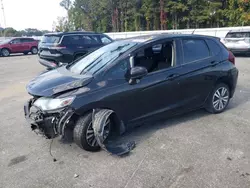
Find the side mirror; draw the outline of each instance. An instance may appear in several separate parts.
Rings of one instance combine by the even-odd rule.
[[[135,66],[137,67],[133,67],[130,71],[130,78],[129,83],[132,84],[138,83],[139,80],[148,74],[148,72],[146,68],[145,67]]]

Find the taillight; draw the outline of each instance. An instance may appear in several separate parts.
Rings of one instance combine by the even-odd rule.
[[[229,55],[228,60],[235,65],[235,57],[231,51],[229,51]]]

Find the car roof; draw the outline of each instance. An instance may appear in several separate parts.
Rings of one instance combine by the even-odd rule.
[[[156,34],[152,35],[146,35],[129,38],[123,39],[120,40],[130,41],[133,42],[131,41],[136,41],[147,42],[151,41],[151,42],[163,39],[165,39],[170,38],[168,39],[175,38],[208,38],[219,39],[218,37],[202,35],[192,34]]]
[[[71,32],[61,32],[49,33],[45,34],[45,36],[52,35],[57,36],[70,35],[85,34],[102,34],[103,36],[103,33],[90,32],[80,31],[75,31]]]

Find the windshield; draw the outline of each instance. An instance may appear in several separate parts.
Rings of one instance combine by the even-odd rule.
[[[51,43],[49,44],[59,43],[61,37],[60,36],[50,35],[46,35],[42,37],[41,43]]]
[[[125,41],[116,41],[101,48],[91,53],[74,64],[69,67],[69,70],[74,73],[79,74],[86,72],[93,74],[94,74],[103,68],[111,63],[117,58],[125,52],[138,44],[137,42]]]

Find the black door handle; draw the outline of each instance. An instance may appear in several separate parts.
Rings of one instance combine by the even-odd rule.
[[[166,79],[167,80],[173,80],[179,76],[179,74],[173,74],[169,75]]]

